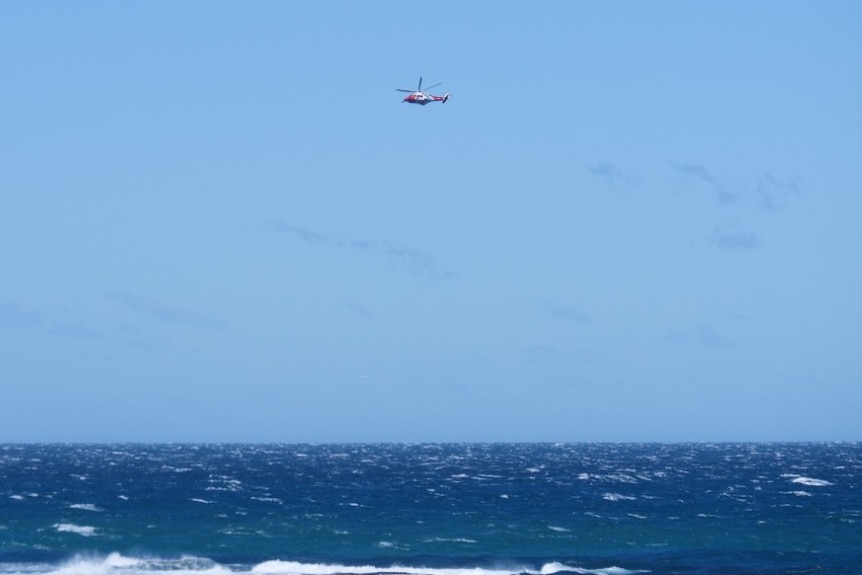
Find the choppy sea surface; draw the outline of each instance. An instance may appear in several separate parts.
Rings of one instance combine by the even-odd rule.
[[[136,445],[0,445],[0,575],[346,575],[393,574],[420,575],[514,575],[666,573],[693,574],[862,574],[862,443],[755,444],[516,444]]]

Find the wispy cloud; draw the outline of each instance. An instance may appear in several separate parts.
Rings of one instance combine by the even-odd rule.
[[[374,315],[371,311],[364,306],[360,304],[356,303],[350,303],[347,307],[350,311],[362,317],[369,318],[373,317]]]
[[[77,323],[68,322],[53,324],[47,329],[50,334],[61,337],[83,340],[92,339],[98,339],[102,337],[102,332],[96,329]]]
[[[561,350],[550,346],[540,345],[527,347],[524,351],[525,356],[531,361],[541,363],[559,363],[583,366],[591,366],[598,365],[599,361],[595,354],[584,350],[576,349]]]
[[[606,162],[598,162],[588,166],[587,171],[594,176],[602,179],[612,186],[623,185],[630,186],[637,183],[637,179],[632,175],[622,170],[612,163]]]
[[[680,345],[698,345],[703,347],[720,349],[733,347],[733,344],[731,340],[718,332],[708,325],[700,325],[693,329],[683,331],[669,330],[664,335],[664,341],[671,344]]]
[[[291,225],[279,220],[275,225],[276,230],[293,234],[306,243],[313,245],[331,245],[335,242],[332,238],[306,228]]]
[[[544,307],[547,312],[552,316],[558,319],[575,323],[591,323],[592,321],[590,316],[574,308],[568,306],[550,303],[546,303]]]
[[[0,329],[21,330],[42,328],[45,324],[41,314],[33,310],[12,302],[0,303]]]
[[[76,322],[56,322],[45,319],[41,313],[20,304],[9,302],[0,303],[0,329],[19,330],[34,330],[54,336],[63,338],[80,339],[97,339],[103,335],[100,331]]]
[[[797,178],[787,181],[776,178],[768,174],[761,177],[758,182],[756,193],[760,201],[760,206],[764,209],[772,211],[786,207],[792,198],[800,194],[800,186],[801,178]]]
[[[687,180],[706,187],[721,204],[729,204],[737,202],[740,198],[740,194],[730,189],[707,168],[701,165],[692,163],[678,163],[674,162],[672,165],[677,174]]]
[[[801,194],[801,177],[786,179],[777,178],[770,174],[766,174],[759,177],[754,185],[736,186],[732,188],[703,165],[691,163],[672,163],[674,171],[685,180],[696,185],[706,187],[721,204],[729,204],[737,202],[743,199],[757,203],[764,210],[776,210],[786,207],[793,197]]]
[[[290,224],[284,221],[278,221],[270,227],[276,231],[293,235],[308,245],[317,246],[325,246],[384,256],[392,262],[396,263],[397,267],[403,271],[414,273],[424,273],[441,278],[450,277],[454,274],[440,267],[431,253],[417,248],[394,243],[388,240],[374,240],[355,238],[344,238],[338,237],[307,228]]]
[[[167,349],[171,347],[170,341],[164,335],[152,335],[145,333],[135,325],[127,324],[123,324],[118,331],[117,335],[122,343],[130,347],[144,350],[153,351]]]
[[[180,324],[200,329],[220,329],[224,326],[222,321],[210,318],[193,311],[170,307],[151,299],[136,295],[124,293],[113,293],[106,297],[136,312],[163,323]]]
[[[722,250],[734,251],[755,249],[760,247],[760,243],[757,237],[754,233],[745,231],[740,228],[738,224],[733,223],[725,226],[718,226],[714,229],[711,237],[711,241]]]
[[[716,179],[707,168],[701,165],[693,164],[687,164],[673,163],[674,167],[679,174],[699,180],[705,183],[712,184],[716,182]]]

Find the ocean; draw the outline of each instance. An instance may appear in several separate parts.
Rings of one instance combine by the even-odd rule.
[[[0,575],[458,575],[795,574],[862,574],[862,444],[856,443],[596,444],[93,444],[0,444]]]

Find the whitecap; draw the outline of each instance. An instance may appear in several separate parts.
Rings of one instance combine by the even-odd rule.
[[[96,512],[104,511],[94,504],[82,503],[80,504],[73,504],[69,505],[69,508]]]
[[[105,558],[77,556],[65,563],[56,570],[51,572],[51,575],[99,575],[116,569],[129,568],[136,566],[138,562],[123,556],[118,553],[113,553]]]
[[[630,496],[624,495],[617,493],[613,493],[609,492],[602,495],[603,499],[610,501],[634,500],[637,498]]]
[[[541,568],[540,575],[552,575],[559,572],[572,572],[585,575],[631,575],[639,573],[646,573],[650,571],[638,570],[630,570],[615,566],[605,567],[607,568],[590,569],[579,567],[574,567],[556,562],[546,564]]]
[[[105,575],[118,574],[134,575],[140,573],[152,573],[169,572],[175,575],[231,575],[230,570],[208,559],[191,556],[185,556],[175,559],[145,558],[129,557],[115,552],[103,557],[84,555],[75,557],[47,575]]]
[[[808,486],[817,487],[834,485],[830,482],[825,480],[800,476],[791,480],[792,482]]]
[[[331,575],[335,574],[346,575],[465,575],[512,575],[512,570],[498,570],[479,568],[451,568],[433,569],[395,565],[385,567],[370,565],[355,566],[331,564],[314,564],[275,560],[270,560],[255,566],[250,570],[251,575]],[[530,570],[518,568],[514,572],[528,573]],[[572,571],[572,569],[564,567],[550,572],[551,573],[561,570]]]
[[[368,565],[362,566],[353,566],[315,563],[304,563],[292,561],[270,560],[256,565],[251,569],[250,573],[254,575],[329,575],[335,573],[360,575],[378,573],[383,570],[378,567]]]
[[[128,557],[114,551],[105,558],[104,563],[109,566],[115,568],[125,568],[134,567],[140,564],[141,560],[139,559]]]
[[[563,571],[572,571],[573,568],[558,562],[554,562],[552,563],[548,563],[542,566],[541,570],[539,571],[540,575],[551,575],[558,572]]]
[[[636,478],[630,475],[626,474],[610,474],[606,476],[606,480],[617,482],[634,484],[638,482]]]
[[[440,537],[431,537],[423,540],[423,542],[428,543],[456,543],[475,544],[479,542],[474,539],[465,538],[461,537],[450,538]]]
[[[590,571],[588,572],[598,575],[628,575],[640,573],[646,573],[650,571],[646,570],[631,570],[620,567],[614,566]]]
[[[78,534],[87,537],[95,535],[96,528],[92,526],[84,526],[68,523],[59,523],[54,525],[54,526],[58,532],[65,532]]]
[[[275,503],[280,504],[283,502],[282,499],[274,497],[253,496],[249,499],[253,500],[268,503]]]

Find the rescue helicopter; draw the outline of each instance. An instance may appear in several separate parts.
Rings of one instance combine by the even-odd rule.
[[[420,77],[418,87],[415,91],[407,89],[396,89],[397,91],[410,93],[401,101],[413,104],[425,105],[431,102],[438,102],[445,103],[449,98],[451,94],[447,92],[444,96],[435,96],[422,91],[422,77]],[[442,84],[442,82],[426,88],[428,90]]]

